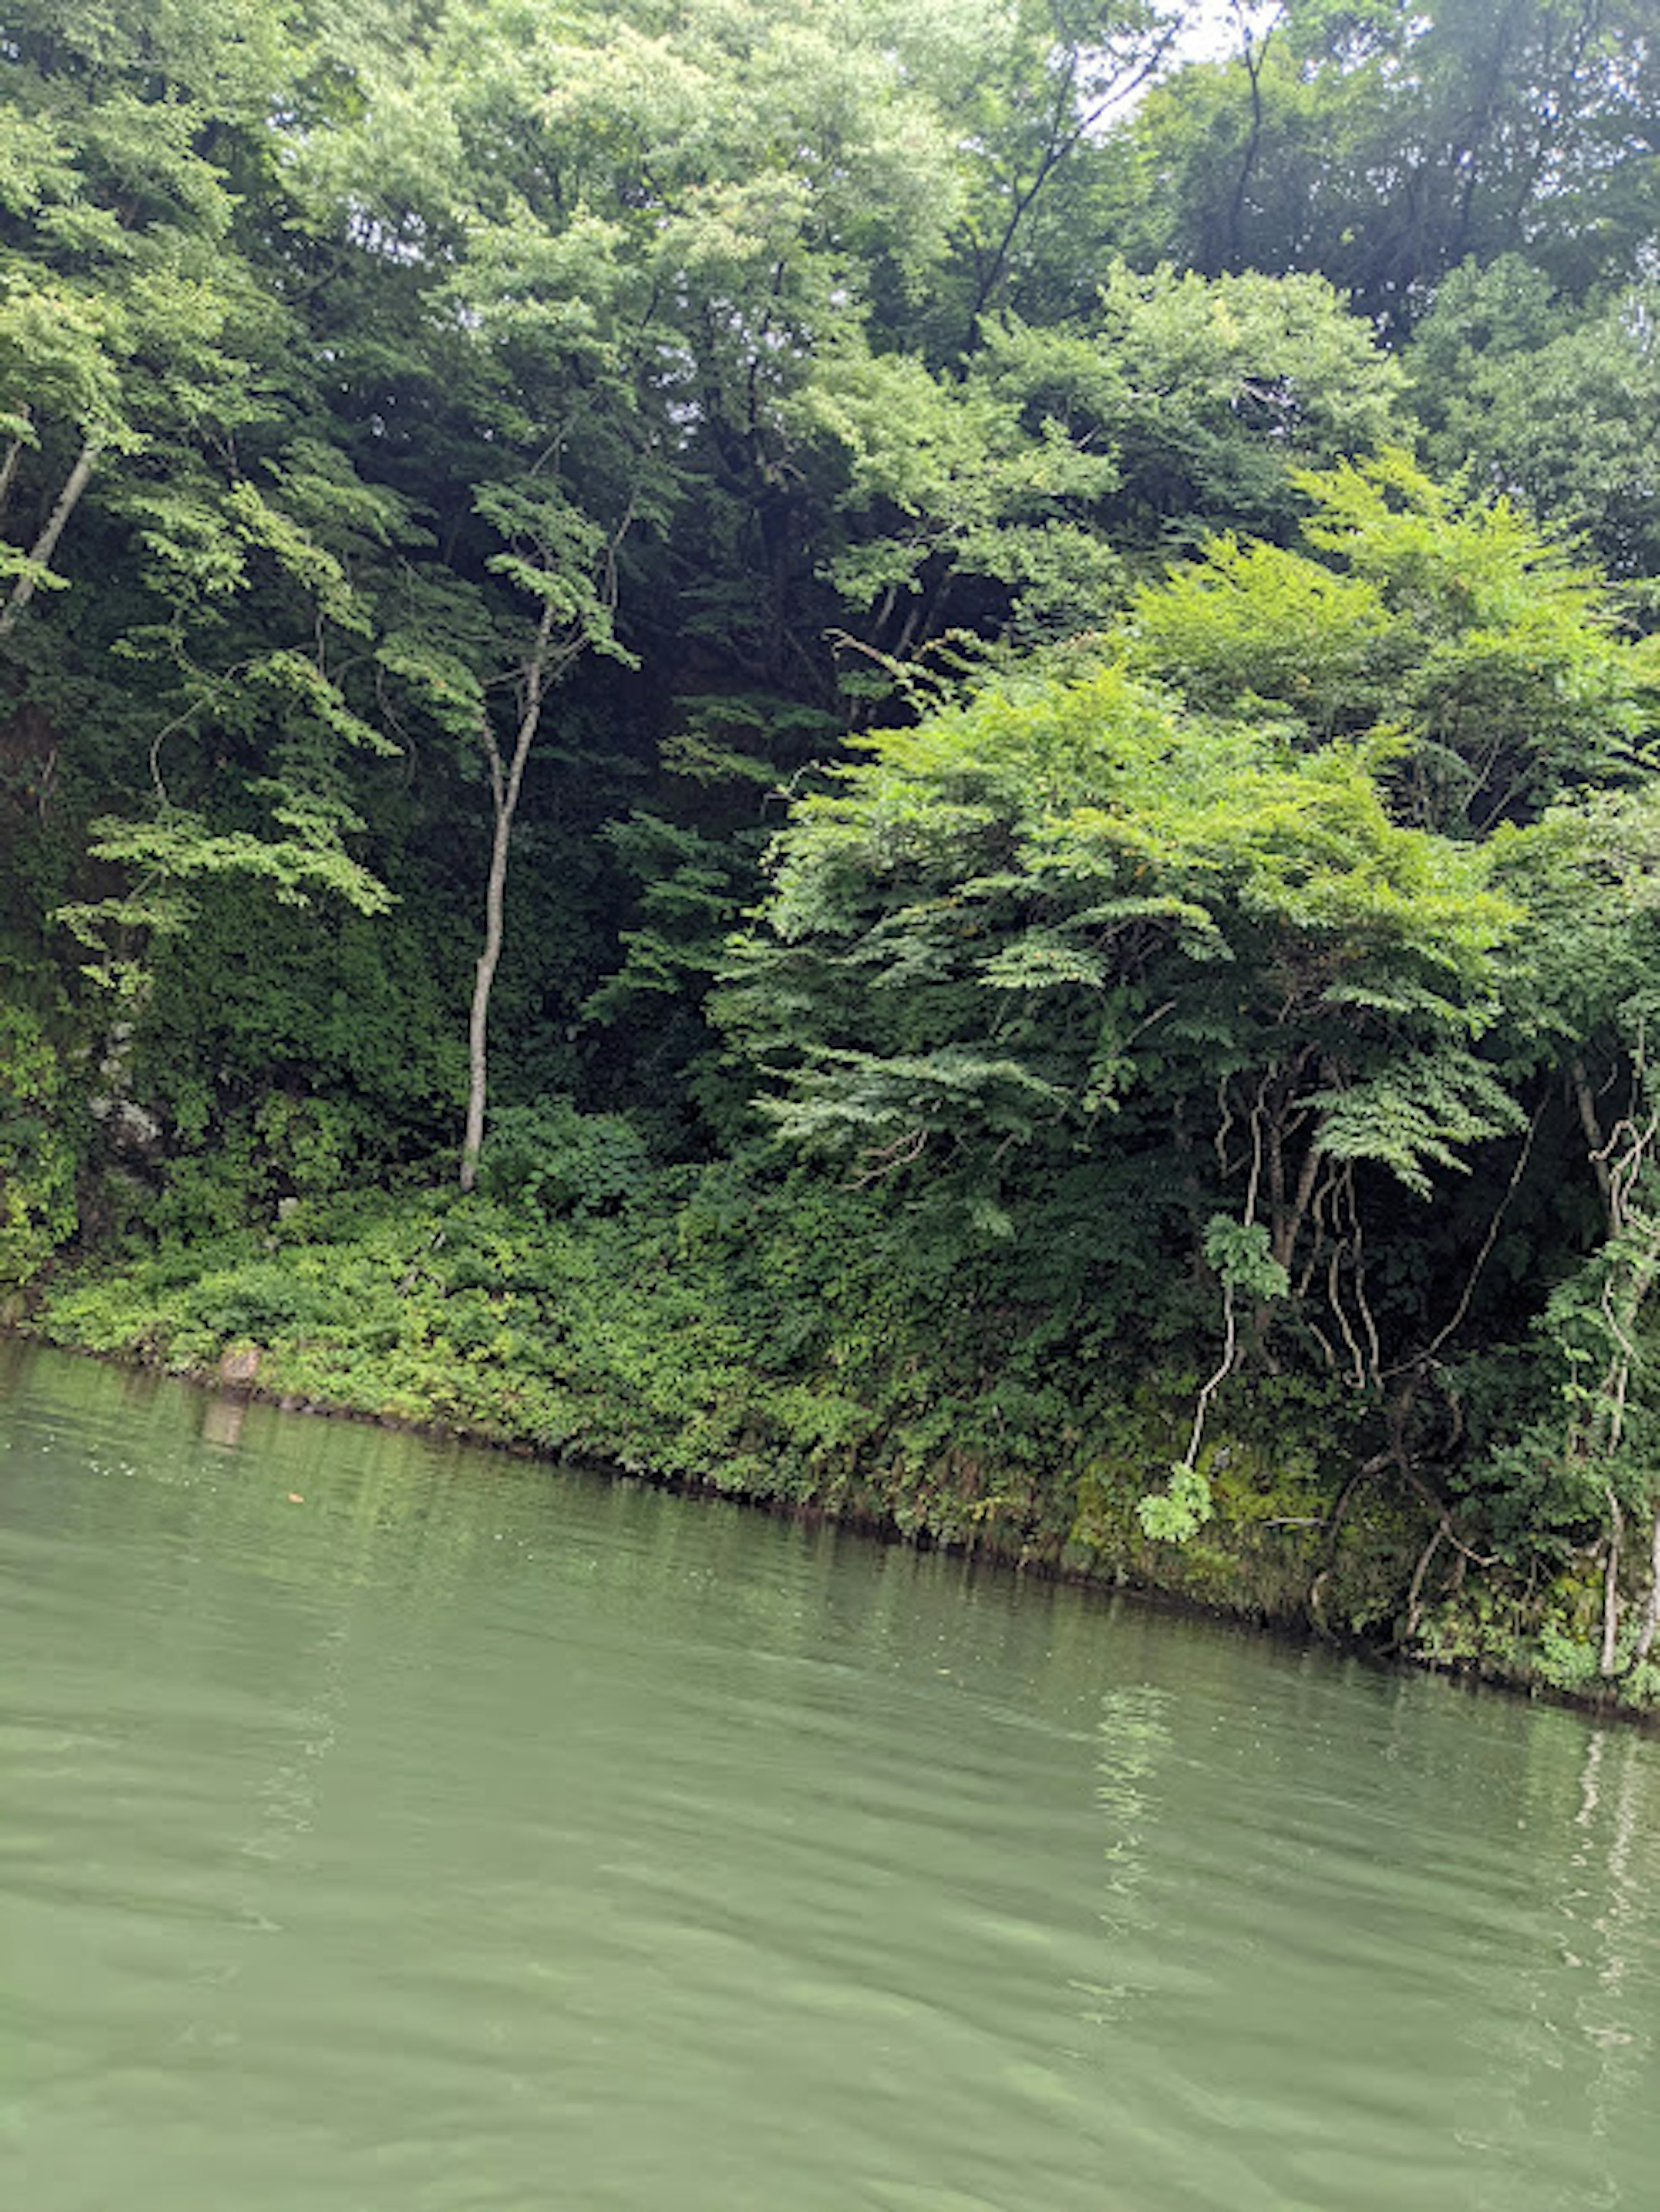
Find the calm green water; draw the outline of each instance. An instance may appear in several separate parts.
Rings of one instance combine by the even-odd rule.
[[[996,1574],[392,1434],[284,1416],[0,1345],[0,2202],[21,2212],[1579,2212],[1660,2203],[1660,1743]]]

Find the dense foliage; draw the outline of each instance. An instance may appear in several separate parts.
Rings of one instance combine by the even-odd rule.
[[[1658,644],[1660,52],[1640,0],[1267,0],[1192,24],[1176,1],[386,0],[343,15],[296,0],[18,0],[0,51],[0,1298],[49,1334],[203,1370],[257,1346],[279,1393],[596,1455],[1356,1632],[1414,1655],[1644,1699],[1660,1687],[1660,1463],[1655,1394]]]

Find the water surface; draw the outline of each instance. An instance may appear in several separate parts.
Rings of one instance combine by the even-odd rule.
[[[1660,1743],[1620,1730],[946,1560],[374,1429],[292,1418],[0,1342],[0,2202],[25,2212],[1648,2212],[1660,2198]]]

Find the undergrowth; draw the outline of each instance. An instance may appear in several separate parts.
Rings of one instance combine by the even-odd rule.
[[[900,1534],[1081,1574],[1132,1582],[1275,1619],[1294,1615],[1310,1575],[1310,1540],[1339,1478],[1315,1449],[1285,1443],[1282,1419],[1265,1407],[1257,1440],[1236,1433],[1208,1455],[1230,1540],[1225,1553],[1152,1543],[1137,1522],[1135,1504],[1171,1456],[1194,1378],[1174,1361],[1152,1380],[1097,1326],[1007,1299],[983,1305],[963,1254],[946,1265],[871,1198],[809,1179],[749,1180],[732,1167],[652,1170],[629,1159],[596,1204],[549,1204],[552,1191],[384,1194],[302,1200],[270,1225],[60,1272],[44,1291],[32,1328],[47,1340],[212,1378],[226,1353],[258,1347],[259,1389],[284,1402],[426,1425],[890,1527]]]

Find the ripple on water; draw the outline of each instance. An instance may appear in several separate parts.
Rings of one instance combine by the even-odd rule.
[[[1660,2004],[1656,1745],[1528,1710],[756,1516],[251,1407],[233,1434],[188,1393],[45,1358],[19,1364],[0,1416],[1,1928],[9,1992],[0,2094],[0,2190],[30,2212],[1648,2212],[1660,2133],[1651,2091]]]

